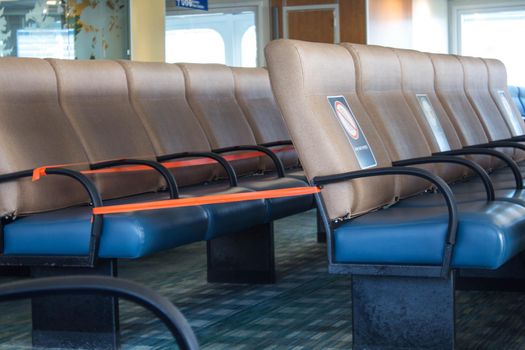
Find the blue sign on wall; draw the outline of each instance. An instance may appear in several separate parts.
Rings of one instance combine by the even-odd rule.
[[[204,10],[207,11],[208,9],[208,0],[176,0],[176,4],[178,7],[182,7],[200,10]]]

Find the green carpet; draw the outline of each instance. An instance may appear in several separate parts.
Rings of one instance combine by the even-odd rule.
[[[347,276],[329,275],[326,271],[326,245],[316,242],[315,212],[311,212],[278,221],[275,228],[276,254],[278,282],[273,285],[206,284],[206,264],[205,243],[198,243],[179,248],[138,261],[127,261],[119,264],[120,277],[136,281],[152,288],[168,298],[181,309],[192,325],[203,349],[351,349],[351,319],[350,282]],[[525,295],[518,293],[486,292],[457,292],[457,349],[525,349]],[[121,302],[121,337],[123,349],[176,349],[168,332],[153,316],[139,307],[125,302]],[[30,329],[30,310],[28,301],[0,304],[0,349],[29,349],[31,344]],[[0,284],[12,279],[0,278]]]

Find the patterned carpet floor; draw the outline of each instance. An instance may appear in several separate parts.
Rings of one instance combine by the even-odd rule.
[[[351,312],[350,281],[348,277],[328,274],[326,270],[326,245],[316,242],[315,211],[277,221],[275,227],[276,259],[279,281],[273,285],[256,285],[210,284],[206,282],[206,251],[204,242],[182,247],[138,261],[127,261],[119,264],[119,277],[136,281],[150,287],[170,299],[185,315],[194,329],[202,349],[218,350],[251,349],[351,349]],[[525,349],[525,295],[518,293],[459,291],[457,295],[456,311],[457,349]],[[177,349],[168,332],[149,312],[126,302],[120,302],[122,349],[148,350],[153,349]],[[31,349],[31,330],[29,301],[0,303],[0,349]],[[0,284],[14,279],[0,277]]]

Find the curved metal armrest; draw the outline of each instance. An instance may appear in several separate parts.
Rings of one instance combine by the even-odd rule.
[[[453,249],[455,244],[458,225],[458,211],[453,192],[444,180],[430,172],[423,169],[407,167],[394,166],[387,168],[376,168],[325,176],[315,177],[312,182],[318,186],[347,181],[360,178],[381,176],[390,175],[406,175],[418,177],[425,179],[435,185],[445,199],[448,211],[448,221],[447,232],[444,250],[444,254],[441,269],[441,276],[447,276],[450,270],[450,266],[452,258]]]
[[[197,340],[188,322],[179,310],[168,300],[150,289],[131,282],[114,278],[93,276],[72,276],[68,277],[43,278],[0,285],[0,301],[15,300],[45,295],[68,294],[72,293],[81,294],[93,294],[106,295],[125,299],[140,305],[154,313],[167,327],[176,340],[180,349],[191,350],[200,349]]]
[[[163,162],[175,159],[186,158],[190,157],[205,158],[209,158],[214,160],[221,165],[226,172],[228,176],[229,182],[231,187],[235,187],[238,186],[238,180],[235,171],[229,162],[223,157],[215,153],[211,152],[184,152],[180,153],[172,154],[156,157],[159,162]]]
[[[524,142],[525,140],[525,135],[520,135],[518,136],[514,136],[507,140],[507,141],[520,142]]]
[[[73,170],[61,168],[49,168],[45,170],[47,175],[56,175],[65,176],[73,179],[80,183],[89,195],[92,207],[99,207],[103,205],[102,199],[96,187],[86,176],[79,172]],[[98,253],[103,220],[103,215],[93,215],[93,219],[91,225],[91,237],[89,247],[88,265],[93,265],[98,257]],[[12,181],[23,178],[33,176],[33,170],[22,171],[13,173],[0,175],[0,183]]]
[[[269,157],[270,157],[274,164],[279,177],[285,177],[285,171],[284,166],[279,157],[272,151],[269,148],[257,145],[242,145],[238,146],[228,147],[212,150],[212,151],[216,153],[224,153],[237,151],[242,150],[248,150],[257,151],[263,153]]]
[[[393,165],[398,166],[407,166],[420,164],[443,163],[450,163],[455,164],[462,165],[469,168],[473,171],[479,176],[483,183],[487,196],[487,201],[493,201],[495,198],[495,193],[493,184],[487,172],[478,164],[472,161],[466,159],[450,156],[442,156],[436,155],[436,156],[416,158],[404,160],[393,162]]]
[[[464,147],[466,148],[513,148],[520,149],[525,151],[525,145],[522,144],[518,142],[509,140],[495,140],[497,141],[492,141],[488,143],[476,145],[468,146]]]
[[[258,144],[261,146],[269,148],[269,147],[284,146],[293,146],[293,144],[291,140],[279,140],[281,141],[276,141],[264,143]]]
[[[495,157],[505,162],[512,172],[516,183],[516,189],[519,190],[523,189],[523,182],[520,169],[517,164],[512,158],[505,154],[496,150],[491,149],[487,148],[469,148],[454,150],[436,153],[433,155],[487,155]]]
[[[169,193],[171,199],[179,198],[178,188],[175,179],[170,171],[161,164],[154,161],[146,160],[124,159],[114,160],[91,164],[90,167],[93,170],[97,170],[105,168],[115,167],[125,165],[140,165],[150,167],[159,173],[164,179],[167,185]]]

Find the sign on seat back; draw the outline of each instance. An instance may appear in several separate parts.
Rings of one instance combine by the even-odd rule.
[[[329,44],[311,43],[289,40],[278,40],[269,44],[266,49],[266,56],[275,95],[306,174],[309,179],[318,176],[354,171],[373,166],[368,160],[365,145],[372,153],[378,167],[391,165],[388,155],[376,131],[359,101],[355,89],[355,74],[353,61],[350,54],[345,48]],[[363,213],[392,202],[396,198],[394,177],[379,177],[328,185],[321,190],[331,219]],[[365,142],[360,144],[354,141]]]
[[[242,145],[255,145],[256,141],[249,124],[235,98],[233,73],[229,67],[217,64],[180,64],[185,77],[187,100],[202,126],[213,149]],[[260,159],[255,158],[235,161],[232,165],[239,174],[254,172],[260,169]]]
[[[265,143],[278,141],[289,140],[290,137],[283,119],[272,92],[268,72],[265,68],[232,68],[235,81],[235,90],[236,98],[244,113],[250,125],[256,139],[257,143]],[[289,151],[278,154],[286,167],[298,166],[298,159],[295,151]],[[265,161],[265,168],[274,168],[273,162]]]
[[[181,69],[177,65],[162,63],[148,63],[125,61],[120,61],[126,72],[131,102],[135,110],[143,122],[158,156],[184,152],[209,152],[211,149],[203,129],[193,113],[186,99],[184,77]],[[177,180],[178,185],[188,185],[213,180],[216,165],[197,166],[176,168],[172,170]]]
[[[1,58],[0,63],[0,121],[2,126],[0,130],[0,170],[2,174],[31,169],[50,164],[81,163],[87,162],[87,158],[81,144],[58,103],[56,76],[51,66],[45,60],[17,58]],[[87,202],[89,198],[79,183],[64,177],[50,176],[38,182],[31,182],[31,178],[0,184],[0,215],[4,216],[29,213],[56,209]]]
[[[462,148],[461,142],[446,112],[443,108],[435,92],[434,85],[434,69],[430,58],[422,52],[411,50],[394,49],[401,66],[403,95],[427,140],[433,153]],[[447,179],[453,180],[460,177],[466,173],[465,168],[452,165],[447,165],[443,172]]]
[[[480,121],[466,95],[464,85],[464,75],[462,65],[456,57],[451,55],[433,54],[429,54],[434,68],[435,85],[436,93],[443,107],[446,111],[454,127],[457,132],[463,146],[469,146],[488,142],[488,138]],[[479,162],[484,168],[489,168],[494,161],[486,157]]]
[[[401,68],[396,55],[391,49],[377,46],[346,44],[341,44],[348,49],[352,55],[356,68],[356,79],[357,93],[380,135],[393,161],[432,155],[430,147],[404,98],[401,85]],[[400,196],[404,197],[421,191],[429,186],[428,182],[410,177],[399,177]],[[420,167],[433,171],[440,167],[432,165],[426,165]]]
[[[519,136],[524,134],[525,129],[525,125],[521,116],[521,114],[513,100],[509,92],[507,81],[507,75],[505,66],[501,61],[494,59],[484,59],[488,72],[489,92],[504,118],[513,136]]]
[[[60,104],[65,112],[83,144],[91,163],[117,159],[128,158],[155,159],[155,153],[150,140],[140,119],[135,113],[130,104],[125,73],[121,65],[113,61],[89,61],[49,60],[56,72],[58,83]],[[103,197],[112,198],[159,190],[159,176],[153,171],[135,171],[106,174],[96,174],[96,180]]]

